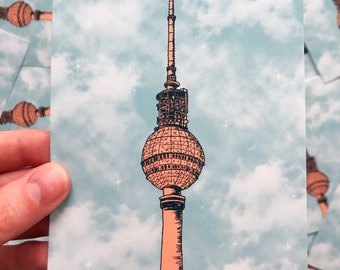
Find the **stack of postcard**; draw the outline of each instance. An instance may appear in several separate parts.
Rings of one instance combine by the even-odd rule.
[[[37,120],[32,127],[51,130],[51,160],[62,164],[69,170],[73,184],[70,196],[51,216],[48,269],[124,269],[128,270],[157,269],[166,270],[179,269],[238,270],[306,269],[308,264],[315,269],[338,269],[337,255],[340,248],[336,237],[339,224],[338,151],[340,98],[337,92],[340,85],[340,58],[339,51],[340,31],[337,24],[337,8],[332,0],[268,1],[230,0],[227,5],[223,1],[155,0],[113,0],[60,1],[26,0],[35,9],[53,12],[53,21],[33,21],[21,29],[1,20],[0,43],[1,81],[0,112],[10,112],[20,101],[51,108],[51,117]],[[319,170],[329,176],[330,186],[327,194],[329,211],[324,219],[316,199],[306,193],[306,149],[316,159]],[[1,130],[22,128],[13,123],[0,124]],[[176,262],[174,267],[166,262],[168,254],[177,254],[168,260]],[[10,6],[15,0],[4,0],[2,6]],[[170,226],[177,226],[172,236]],[[172,250],[172,241],[176,246],[176,251]],[[303,54],[304,43],[308,53]]]

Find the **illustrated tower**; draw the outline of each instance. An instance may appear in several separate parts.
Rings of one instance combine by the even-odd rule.
[[[162,211],[163,226],[162,233],[161,262],[160,270],[176,270],[183,269],[182,238],[182,224],[183,210],[185,206],[185,197],[181,195],[181,191],[190,187],[198,178],[201,172],[205,162],[205,158],[203,150],[199,142],[194,135],[189,132],[187,127],[188,99],[188,90],[184,88],[178,89],[180,85],[176,78],[175,55],[175,29],[174,0],[169,0],[168,19],[168,61],[166,82],[164,83],[165,89],[157,94],[156,98],[158,102],[157,107],[158,112],[157,123],[155,130],[148,138],[143,148],[141,160],[141,165],[147,179],[155,186],[159,189],[163,190],[163,195],[160,199],[160,207]]]
[[[13,110],[9,111],[5,111],[1,113],[0,120],[0,124],[14,123],[15,124],[22,127],[28,127],[32,125],[36,122],[38,117],[44,117],[50,115],[50,107],[41,107],[37,108],[32,104],[28,102],[20,102],[15,106]]]
[[[316,197],[321,209],[322,215],[325,216],[327,212],[328,208],[327,198],[324,194],[328,191],[329,185],[329,180],[327,176],[323,173],[319,171],[317,165],[316,161],[314,157],[309,155],[308,151],[306,151],[306,174],[307,172],[306,182],[307,192],[311,195],[315,197]]]
[[[22,27],[26,26],[33,20],[52,20],[52,12],[45,12],[37,10],[33,11],[33,10],[30,5],[22,1],[16,1],[9,7],[0,7],[0,19],[3,19],[8,21],[13,25],[17,27]]]

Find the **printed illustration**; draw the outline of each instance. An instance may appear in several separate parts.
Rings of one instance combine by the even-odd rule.
[[[177,89],[180,85],[176,77],[175,54],[175,23],[176,17],[174,13],[174,0],[169,0],[168,25],[168,52],[167,79],[164,85],[166,89],[160,92],[156,97],[159,102],[157,105],[158,114],[157,121],[158,127],[155,128],[155,132],[150,135],[143,148],[141,165],[148,180],[155,186],[163,191],[163,195],[160,199],[160,205],[163,215],[162,245],[161,260],[161,270],[179,269],[183,269],[182,240],[182,215],[185,205],[185,197],[181,195],[181,191],[190,187],[198,178],[204,165],[205,159],[203,150],[198,140],[189,132],[187,127],[188,99],[188,92],[186,88]]]
[[[0,60],[2,57],[2,75],[5,81],[9,82],[9,79],[5,79],[10,73],[13,81],[9,84],[1,86],[1,102],[3,106],[0,111],[0,130],[5,130],[31,127],[45,129],[49,129],[49,118],[42,120],[38,120],[39,117],[49,116],[50,92],[50,68],[51,56],[52,12],[40,10],[52,10],[52,1],[37,0],[33,3],[21,1],[5,0],[1,2],[0,13],[0,24],[3,31],[0,31],[1,47]],[[13,58],[21,56],[21,60],[20,64],[17,68],[17,72],[13,75],[12,66],[15,62]],[[19,41],[27,44],[25,49],[18,45]],[[13,43],[14,36],[18,41]],[[40,8],[33,10],[32,6]]]
[[[31,103],[27,102],[20,102],[15,106],[13,110],[10,111],[6,111],[2,112],[0,119],[0,125],[11,123],[13,123],[19,126],[24,127],[29,127],[34,124],[37,120],[38,117],[44,117],[50,115],[50,108],[41,107],[37,108]]]
[[[306,92],[306,138],[308,150],[306,157],[307,176],[306,180],[307,194],[307,214],[308,218],[307,222],[308,242],[308,269],[322,269],[337,270],[339,265],[338,256],[340,249],[338,235],[336,231],[339,226],[339,180],[340,175],[338,169],[340,144],[335,140],[339,135],[339,96],[338,91],[340,83],[339,78],[329,83],[324,83],[319,74],[314,68],[309,56],[307,56],[305,66],[307,71],[305,80]],[[335,65],[329,64],[329,68],[333,69]]]
[[[327,176],[323,173],[319,171],[314,157],[309,155],[308,151],[306,152],[307,178],[307,182],[306,180],[307,188],[307,192],[312,196],[316,197],[318,203],[319,203],[323,217],[327,214],[328,207],[327,198],[324,194],[328,191],[329,185],[329,180]]]
[[[53,35],[51,111],[51,156],[53,161],[62,163],[69,170],[72,180],[72,191],[67,201],[51,216],[48,269],[146,270],[173,267],[177,269],[241,270],[305,269],[307,265],[306,248],[306,161],[303,53],[303,1],[253,1],[233,0],[229,2],[206,0],[202,1],[182,0],[171,1],[167,0],[129,0],[77,0],[73,1],[53,1]],[[176,60],[174,54],[176,33]]]

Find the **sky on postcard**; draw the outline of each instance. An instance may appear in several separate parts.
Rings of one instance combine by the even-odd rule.
[[[329,209],[325,218],[323,218],[318,204],[315,197],[307,196],[307,230],[310,235],[308,238],[309,251],[308,262],[313,265],[322,269],[337,269],[339,265],[338,255],[340,250],[338,233],[337,230],[340,224],[339,208],[339,197],[340,193],[339,180],[339,163],[338,154],[340,150],[340,145],[337,139],[340,135],[339,130],[340,120],[339,116],[340,108],[340,98],[338,92],[340,85],[340,79],[325,84],[319,75],[320,71],[316,69],[313,60],[313,56],[309,55],[305,56],[306,78],[305,82],[306,96],[306,142],[309,153],[315,156],[319,170],[325,173],[329,178],[330,182],[330,186],[326,195],[328,199]],[[337,74],[340,75],[340,70]]]
[[[183,237],[184,267],[190,269],[300,269],[306,266],[305,193],[305,134],[303,47],[302,3],[294,1],[230,1],[228,5],[221,1],[184,1],[176,1],[176,56],[177,78],[181,85],[189,90],[189,129],[199,140],[205,152],[206,164],[198,181],[189,189],[181,192],[187,198],[184,212]],[[161,212],[158,198],[163,194],[146,180],[140,166],[140,157],[144,143],[155,127],[157,114],[155,95],[162,90],[166,77],[167,1],[153,0],[140,1],[101,0],[91,1],[54,2],[54,13],[52,73],[52,147],[53,159],[64,163],[69,169],[74,180],[74,188],[67,205],[53,217],[50,260],[50,269],[155,269],[159,268],[161,220]]]
[[[304,7],[305,41],[309,50],[313,56],[314,62],[316,65],[324,82],[329,82],[339,77],[340,64],[340,53],[339,48],[340,38],[339,29],[337,23],[337,9],[334,1],[324,0],[304,0]]]

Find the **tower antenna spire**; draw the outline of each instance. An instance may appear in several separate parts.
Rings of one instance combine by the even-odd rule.
[[[174,14],[174,0],[169,0],[168,15],[168,61],[166,71],[167,69],[167,80],[164,84],[164,86],[168,89],[172,88],[176,88],[180,86],[180,84],[176,79],[175,55],[175,23],[176,17]]]

